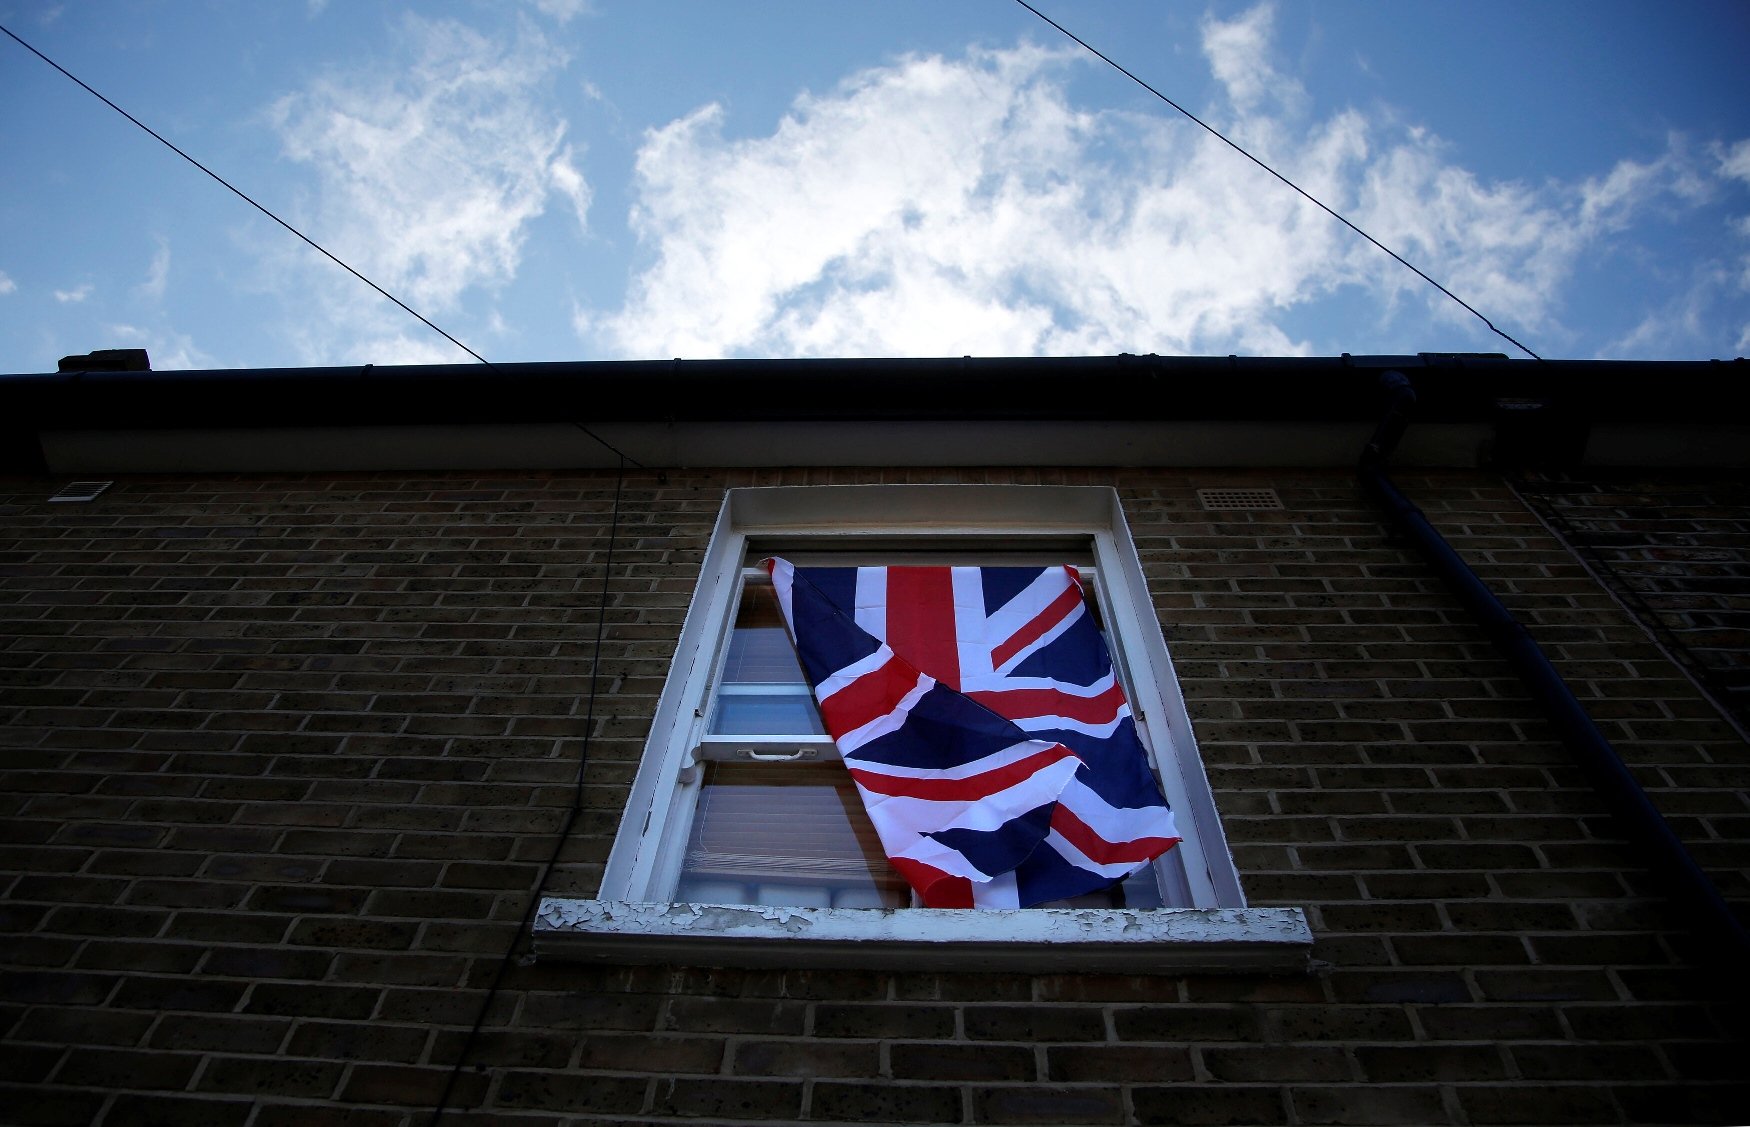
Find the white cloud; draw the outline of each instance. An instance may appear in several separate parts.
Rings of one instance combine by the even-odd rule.
[[[469,290],[493,291],[516,275],[528,226],[555,196],[567,202],[581,228],[592,196],[560,119],[541,103],[542,84],[564,60],[560,52],[525,22],[502,38],[491,38],[452,21],[407,17],[397,26],[394,63],[327,75],[276,101],[269,116],[288,157],[314,171],[317,183],[300,214],[305,232],[348,263],[433,319],[455,310]],[[295,273],[318,299],[322,332],[307,336],[309,359],[406,359],[424,331],[326,262],[315,262],[301,248]],[[465,358],[433,335],[445,359]]]
[[[1261,3],[1230,21],[1223,22],[1209,15],[1202,24],[1204,52],[1214,75],[1223,86],[1233,108],[1244,114],[1253,111],[1268,99],[1275,99],[1288,106],[1298,106],[1305,94],[1300,84],[1279,74],[1270,61],[1275,5]]]
[[[853,76],[825,95],[800,97],[769,137],[726,138],[723,107],[712,104],[647,133],[638,156],[631,221],[646,255],[620,310],[579,312],[575,327],[609,351],[627,356],[1052,354],[1126,351],[1175,353],[1361,351],[1454,347],[1507,349],[1462,309],[1215,139],[1174,116],[1084,112],[1070,102],[1065,81],[1083,57],[1027,46],[954,58],[910,57]],[[1666,153],[1578,183],[1491,182],[1458,165],[1436,135],[1350,110],[1310,120],[1301,87],[1270,64],[1271,8],[1261,5],[1230,21],[1204,23],[1204,49],[1228,99],[1214,113],[1243,144],[1517,335],[1572,339],[1561,323],[1564,293],[1583,259],[1659,202],[1680,209],[1705,196],[1716,178],[1673,138]],[[1377,340],[1354,341],[1284,328],[1338,295],[1359,296],[1378,308]],[[1444,335],[1430,340],[1430,314]]]
[[[65,303],[79,303],[87,299],[95,289],[91,283],[83,283],[68,290],[53,290],[53,295],[58,302]]]
[[[147,275],[139,288],[142,295],[153,300],[162,299],[166,292],[170,265],[170,252],[167,239],[159,238],[157,248],[149,265]]]
[[[561,23],[565,23],[581,15],[594,14],[595,8],[592,0],[532,0],[532,6],[540,13]]]
[[[16,291],[17,287],[15,281],[3,271],[0,271],[0,295],[8,295]]]
[[[1729,147],[1722,146],[1718,147],[1715,154],[1722,172],[1730,177],[1750,184],[1750,140],[1742,140]]]
[[[120,347],[143,348],[147,350],[153,369],[159,371],[201,369],[215,367],[213,358],[195,346],[190,336],[167,329],[154,329],[119,323],[104,326],[106,347]]]

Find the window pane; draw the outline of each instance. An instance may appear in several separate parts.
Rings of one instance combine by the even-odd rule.
[[[708,730],[713,735],[825,735],[825,730],[792,644],[784,627],[774,591],[768,584],[747,583],[743,589],[727,651]]]
[[[679,901],[829,907],[898,907],[910,903],[909,887],[889,865],[848,774],[837,764],[762,765],[708,763],[677,894]]]
[[[743,588],[722,676],[724,682],[803,682],[805,678],[783,623],[774,590],[769,584],[748,582]]]
[[[709,730],[713,735],[825,735],[813,695],[804,683],[799,691],[742,694],[725,691],[720,693]]]

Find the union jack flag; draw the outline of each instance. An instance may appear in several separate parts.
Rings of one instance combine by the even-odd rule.
[[[889,859],[931,907],[1021,908],[1096,891],[1120,880],[1179,842],[1170,811],[1149,765],[1106,647],[1089,611],[1074,568],[885,567],[797,568],[777,558],[764,561],[825,723],[856,783]]]

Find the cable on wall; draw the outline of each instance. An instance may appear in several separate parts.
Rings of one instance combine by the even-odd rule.
[[[1436,280],[1339,213],[1303,189],[1274,168],[1130,71],[1040,11],[1026,0],[1015,1],[1059,32],[1237,152],[1399,263],[1477,318],[1492,332],[1536,360],[1543,361],[1541,356],[1493,324],[1490,319]]]
[[[471,1026],[462,1043],[429,1118],[427,1127],[436,1127],[447,1110],[453,1091],[512,963],[522,938],[528,934],[553,869],[583,809],[584,779],[593,734],[602,647],[620,515],[626,460],[623,455],[616,471],[613,505],[600,591],[597,602],[597,623],[593,644],[581,744],[574,776],[572,799],[564,821],[554,837],[553,844],[522,917],[496,969]]]

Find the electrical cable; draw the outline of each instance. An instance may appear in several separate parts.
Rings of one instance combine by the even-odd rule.
[[[1015,0],[1020,5],[1120,73],[1262,169],[1412,272],[1480,320],[1492,332],[1536,360],[1543,361],[1541,356],[1494,325],[1490,319],[1430,276],[1346,218],[1301,188],[1291,180],[1139,77],[1040,11],[1026,0]]]
[[[522,937],[529,932],[551,874],[583,808],[584,789],[583,784],[593,732],[601,654],[619,521],[626,460],[622,457],[616,473],[614,498],[606,554],[604,562],[581,745],[574,779],[572,800],[563,823],[555,835],[552,848],[509,946],[500,960],[471,1027],[458,1050],[455,1062],[449,1070],[442,1090],[427,1122],[428,1127],[436,1127],[446,1111],[456,1083],[478,1038],[492,1004],[498,995]]]
[[[0,31],[57,71],[284,229],[473,358],[489,368],[497,370],[490,361],[286,221],[59,64],[5,26],[0,24]],[[642,469],[643,464],[631,458],[580,423],[573,424],[618,457]]]

